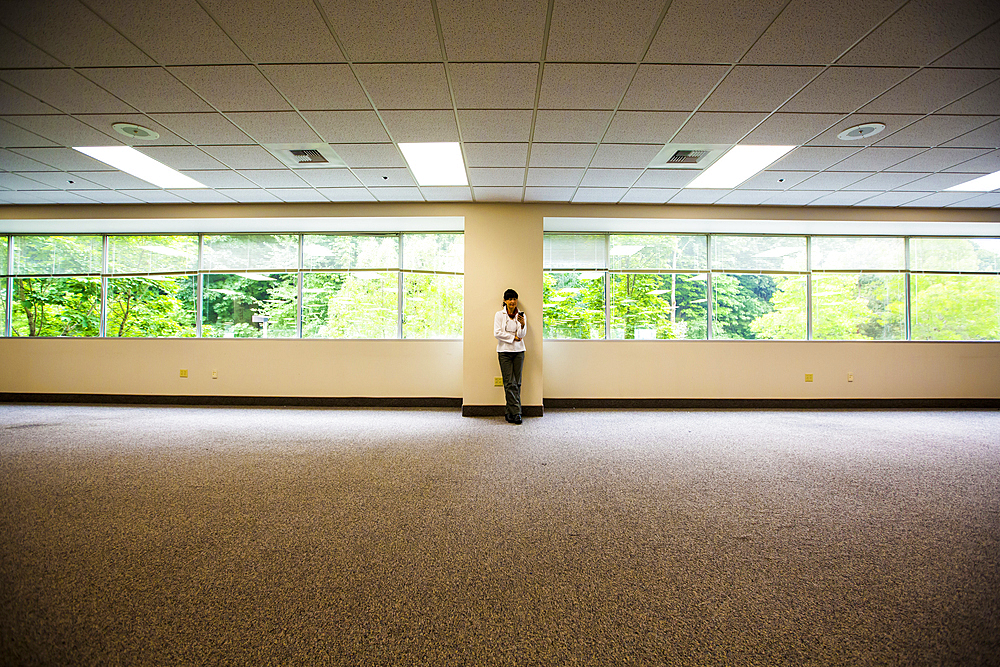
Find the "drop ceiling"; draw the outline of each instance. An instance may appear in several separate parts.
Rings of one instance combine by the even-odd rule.
[[[674,204],[997,208],[1000,193],[949,192],[948,187],[1000,169],[1000,4],[993,0],[634,0],[625,4],[590,0],[242,0],[1,0],[0,13],[0,204],[448,201],[580,202]],[[647,168],[665,144],[738,144],[796,145],[786,157],[732,190],[685,189],[700,172]],[[208,189],[162,190],[73,151],[71,146],[128,145],[202,182]],[[460,141],[469,187],[418,187],[397,146],[398,142]],[[264,145],[328,143],[347,167],[294,169],[276,159]],[[841,141],[836,135],[855,124],[885,123],[885,131],[859,141]],[[160,134],[154,142],[116,134],[112,123],[140,124]]]

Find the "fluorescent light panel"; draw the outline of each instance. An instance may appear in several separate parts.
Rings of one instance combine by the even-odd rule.
[[[460,148],[458,142],[432,142],[428,143],[399,143],[398,145],[420,186],[467,186],[468,182]]]
[[[946,191],[986,192],[1000,188],[1000,171],[992,173],[960,184],[947,188]]]
[[[78,151],[122,171],[162,188],[179,189],[206,188],[208,187],[190,178],[128,146],[98,146],[94,147],[73,147]]]
[[[703,173],[688,184],[685,188],[726,189],[736,187],[792,150],[795,146],[738,146],[729,150]]]

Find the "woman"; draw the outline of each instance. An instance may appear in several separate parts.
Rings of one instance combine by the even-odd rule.
[[[525,346],[523,341],[526,331],[526,321],[524,313],[517,309],[518,296],[516,290],[508,289],[503,296],[504,306],[495,314],[494,327],[494,336],[498,340],[497,351],[502,375],[506,401],[505,418],[508,423],[522,424],[520,396],[520,389]]]

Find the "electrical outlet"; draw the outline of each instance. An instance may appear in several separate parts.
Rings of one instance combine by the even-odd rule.
[[[811,373],[807,373],[809,374],[805,374],[805,382],[813,382],[814,380],[814,375]]]
[[[854,380],[854,374],[852,373],[848,373],[847,377],[847,381],[849,382],[853,382]]]
[[[212,373],[212,379],[218,379],[218,372],[217,370],[213,370]]]
[[[503,386],[503,382],[502,377],[495,377],[494,380],[494,387],[501,387]]]
[[[183,378],[187,378],[188,376],[188,370],[186,369],[180,369],[180,377]]]

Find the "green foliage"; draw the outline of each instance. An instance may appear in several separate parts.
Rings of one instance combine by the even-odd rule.
[[[404,274],[404,309],[403,338],[461,338],[463,330],[463,276],[424,274]]]
[[[13,307],[11,327],[11,336],[76,336],[81,337],[98,336],[100,331],[101,282],[99,278],[85,278],[68,277],[64,278],[14,278]]]
[[[543,277],[543,337],[550,338],[599,339],[605,336],[604,285],[603,276],[592,278],[578,272],[544,272]],[[498,302],[498,310],[503,304]]]
[[[107,337],[191,337],[196,334],[194,304],[194,278],[183,276],[158,278],[142,277],[112,278],[108,282],[108,311],[106,333]]]
[[[1000,340],[1000,276],[956,276],[916,275],[911,277],[912,298],[911,303],[911,336],[913,340]]]
[[[661,339],[706,338],[707,332],[705,298],[705,282],[703,277],[684,274],[627,274],[612,274],[611,331],[613,339],[657,338]]]
[[[777,290],[775,280],[772,276],[747,274],[714,274],[713,279],[713,337],[720,339],[753,339],[759,337],[753,327],[754,322],[773,311],[774,307],[771,302]]]
[[[297,274],[273,274],[248,276],[239,274],[211,274],[203,276],[203,313],[202,336],[207,337],[255,338],[264,336],[265,325],[251,321],[254,315],[264,315],[270,318],[266,328],[267,337],[293,337],[297,334],[296,326]]]

